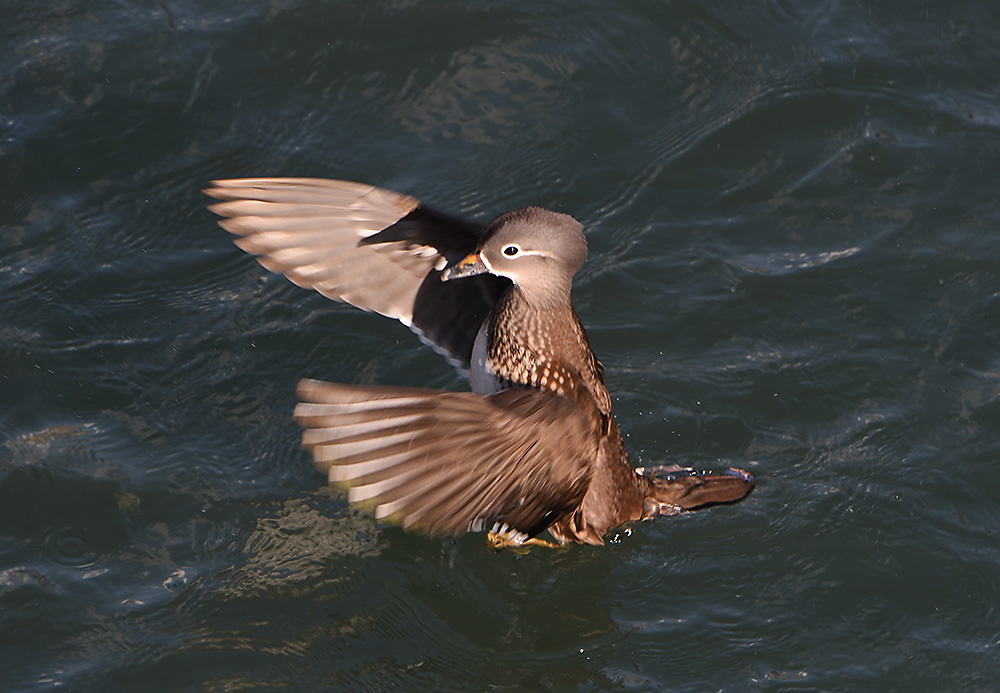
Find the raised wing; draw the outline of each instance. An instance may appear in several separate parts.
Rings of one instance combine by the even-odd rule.
[[[415,198],[381,188],[348,181],[302,178],[216,180],[204,193],[223,201],[209,208],[224,218],[219,225],[240,237],[235,244],[255,256],[266,269],[283,274],[299,286],[315,289],[329,298],[400,320],[464,371],[468,369],[476,333],[509,281],[489,274],[450,282],[440,282],[440,271],[474,251],[485,228],[430,210]]]
[[[331,482],[349,489],[349,500],[374,506],[376,517],[429,533],[450,535],[490,528],[495,522],[517,531],[523,540],[544,531],[551,523],[579,506],[590,482],[589,462],[597,454],[598,438],[578,408],[561,396],[532,389],[509,389],[490,396],[412,388],[343,385],[303,379],[297,391],[302,401],[295,409],[296,420],[306,429],[302,440]]]

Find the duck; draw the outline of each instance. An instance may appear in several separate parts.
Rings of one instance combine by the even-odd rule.
[[[571,302],[572,281],[589,254],[582,224],[570,215],[533,206],[502,213],[486,225],[440,212],[412,196],[353,181],[308,178],[258,178],[213,180],[204,193],[218,201],[208,208],[222,218],[218,223],[266,269],[325,296],[402,322],[470,379],[470,392],[384,385],[340,384],[305,378],[298,385],[294,418],[303,429],[302,443],[326,478],[383,522],[430,535],[451,536],[488,530],[488,544],[496,550],[531,546],[602,545],[610,531],[632,523],[741,501],[755,488],[751,474],[735,467],[717,475],[675,465],[634,468],[613,414],[602,365]]]

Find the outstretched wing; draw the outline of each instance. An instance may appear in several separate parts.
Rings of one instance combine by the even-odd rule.
[[[590,481],[589,461],[596,455],[598,441],[579,409],[560,395],[531,389],[509,389],[490,396],[412,388],[344,385],[303,379],[296,390],[302,401],[295,409],[296,420],[306,429],[302,440],[331,482],[349,489],[349,500],[374,506],[376,517],[429,533],[450,535],[490,528],[496,521],[531,538],[580,505]]]
[[[381,188],[348,181],[301,178],[215,180],[205,193],[222,201],[209,208],[224,218],[219,225],[240,237],[235,244],[255,256],[266,269],[283,274],[299,286],[315,289],[329,298],[400,320],[459,367],[467,371],[477,331],[509,281],[489,274],[448,282],[440,281],[440,271],[474,251],[485,229],[429,209],[415,198]]]

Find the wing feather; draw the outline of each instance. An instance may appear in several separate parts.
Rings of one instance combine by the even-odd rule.
[[[256,256],[261,265],[303,287],[316,290],[327,297],[400,320],[463,371],[468,369],[476,333],[509,281],[488,274],[450,282],[439,282],[440,271],[475,250],[485,228],[431,210],[412,197],[370,185],[346,181],[308,178],[258,178],[213,181],[206,194],[221,201],[210,206],[210,210],[225,218],[219,222],[224,229],[240,237],[235,242],[241,249]]]
[[[486,397],[470,393],[392,387],[341,385],[303,379],[297,391],[302,401],[296,408],[296,418],[305,429],[303,441],[331,482],[349,489],[349,500],[374,506],[376,517],[433,534],[453,534],[515,518],[515,529],[531,536],[580,504],[589,484],[590,468],[599,440],[583,414],[570,400],[553,393],[529,389],[511,389]]]

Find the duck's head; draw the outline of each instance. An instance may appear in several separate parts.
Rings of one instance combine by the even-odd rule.
[[[580,222],[568,215],[534,207],[527,207],[506,212],[491,222],[477,250],[443,272],[441,278],[445,281],[481,274],[487,272],[510,279],[530,302],[543,306],[568,300],[573,275],[581,268],[587,258],[587,246]]]

